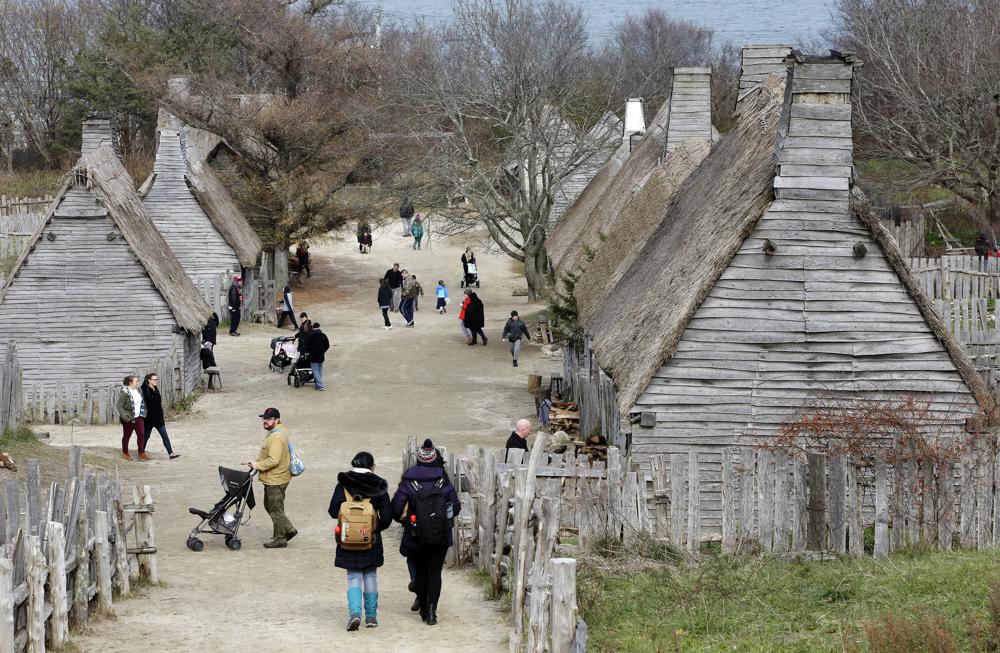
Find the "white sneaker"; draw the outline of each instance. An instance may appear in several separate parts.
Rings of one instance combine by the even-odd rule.
[[[391,330],[392,328],[392,326],[390,325],[383,328],[386,330]]]

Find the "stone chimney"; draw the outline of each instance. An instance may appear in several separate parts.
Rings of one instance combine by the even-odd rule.
[[[750,45],[742,48],[741,53],[741,72],[739,89],[737,101],[737,109],[739,109],[743,99],[772,73],[785,74],[787,70],[786,58],[792,53],[792,47],[783,45]]]
[[[670,111],[668,120],[666,144],[667,153],[672,151],[686,141],[694,139],[712,143],[711,85],[712,71],[711,67],[675,67],[673,71],[672,89],[670,99]]]
[[[625,115],[623,131],[623,143],[630,144],[629,150],[633,141],[633,135],[637,141],[645,133],[646,127],[643,109],[643,98],[639,97],[637,98],[630,98],[626,99]]]
[[[109,146],[120,156],[117,138],[117,129],[111,120],[98,117],[92,115],[82,122],[82,136],[81,157],[93,152],[103,145]]]

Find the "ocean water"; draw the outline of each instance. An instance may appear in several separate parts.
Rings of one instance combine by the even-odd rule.
[[[639,15],[652,7],[660,7],[673,17],[698,23],[715,29],[716,44],[730,42],[737,46],[753,43],[768,44],[808,45],[823,40],[824,33],[833,27],[832,13],[834,0],[799,0],[795,3],[772,0],[633,0],[618,2],[603,0],[570,0],[574,4],[580,6],[589,17],[589,29],[593,40],[602,40],[611,34],[613,25],[629,14]],[[404,21],[422,19],[432,24],[449,22],[452,18],[452,0],[356,0],[368,7],[382,7],[385,17]]]

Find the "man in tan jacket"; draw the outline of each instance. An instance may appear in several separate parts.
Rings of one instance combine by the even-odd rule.
[[[280,421],[280,412],[275,408],[267,408],[260,416],[263,421],[263,427],[267,432],[256,461],[247,461],[247,465],[258,471],[258,478],[264,486],[264,506],[273,523],[273,539],[263,544],[264,548],[285,548],[290,540],[299,533],[284,513],[284,500],[291,474],[289,470],[290,456],[288,440],[284,427]]]

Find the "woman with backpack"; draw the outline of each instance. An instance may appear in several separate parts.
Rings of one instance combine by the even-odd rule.
[[[352,459],[350,471],[340,473],[328,510],[330,516],[338,522],[335,528],[337,544],[335,566],[346,570],[348,583],[347,596],[349,616],[347,631],[357,631],[362,619],[362,603],[364,608],[364,620],[367,628],[377,627],[377,569],[384,564],[383,546],[381,532],[391,525],[393,514],[386,481],[373,473],[375,465],[372,454],[362,451]]]
[[[461,506],[458,495],[439,459],[439,455],[431,439],[426,439],[417,451],[417,464],[404,472],[392,500],[393,517],[404,525],[400,553],[413,562],[415,569],[415,587],[421,618],[429,625],[437,624],[437,608],[442,586],[441,574],[448,548],[453,544],[451,526],[453,519],[459,515]]]

